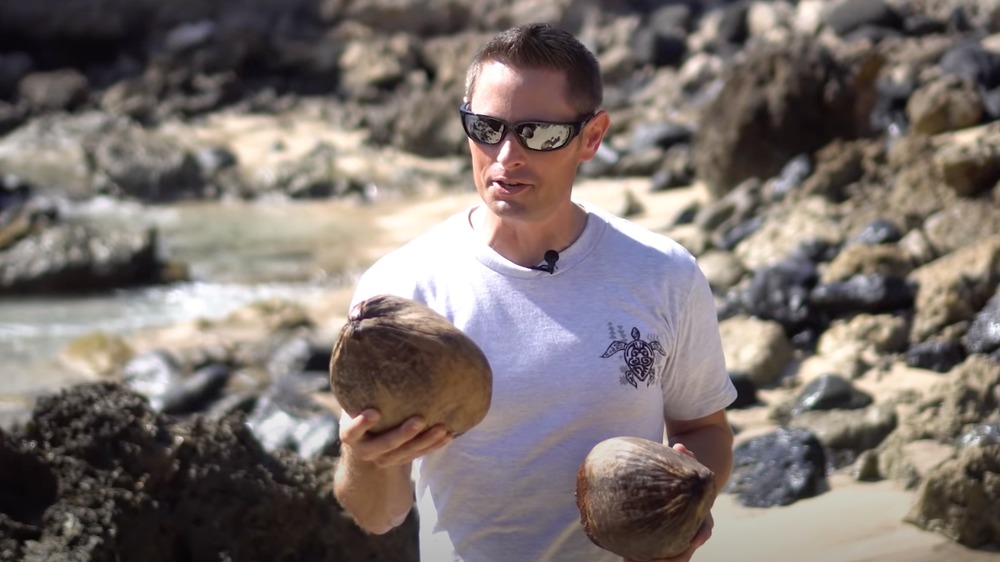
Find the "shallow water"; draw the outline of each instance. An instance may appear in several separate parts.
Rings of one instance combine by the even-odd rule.
[[[393,203],[365,206],[344,202],[296,202],[216,203],[147,207],[98,201],[69,213],[80,219],[129,228],[158,227],[163,254],[188,265],[192,281],[172,285],[122,290],[92,296],[15,298],[0,299],[0,396],[34,394],[74,379],[56,362],[60,349],[73,339],[96,330],[119,334],[199,318],[219,318],[250,302],[271,298],[306,299],[346,286],[375,256],[368,242],[378,237],[378,218],[392,209]]]

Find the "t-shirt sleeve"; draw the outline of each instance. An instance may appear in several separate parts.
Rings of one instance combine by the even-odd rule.
[[[663,377],[664,415],[672,419],[685,420],[700,418],[727,407],[736,399],[736,390],[730,378],[726,367],[714,301],[708,282],[701,270],[695,265],[692,269],[691,283],[687,295],[675,309],[675,328],[672,352]]]

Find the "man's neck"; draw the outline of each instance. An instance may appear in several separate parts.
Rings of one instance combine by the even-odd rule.
[[[545,222],[535,222],[509,219],[495,215],[485,205],[481,205],[473,210],[469,218],[471,226],[478,236],[495,251],[508,260],[524,267],[532,267],[541,263],[547,250],[563,251],[578,238],[586,226],[587,212],[574,203],[565,213]]]

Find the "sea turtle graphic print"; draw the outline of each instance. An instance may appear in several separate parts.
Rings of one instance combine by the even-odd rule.
[[[638,382],[644,382],[648,387],[656,381],[656,352],[665,357],[666,353],[662,345],[655,338],[648,341],[642,340],[638,328],[633,327],[631,331],[631,341],[625,338],[624,330],[619,325],[617,334],[621,339],[614,340],[601,357],[608,358],[619,353],[623,353],[624,357],[622,384],[628,384],[638,389]],[[612,338],[616,337],[615,330],[609,323]]]

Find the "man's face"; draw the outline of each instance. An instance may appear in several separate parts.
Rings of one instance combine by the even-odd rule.
[[[579,164],[593,157],[606,126],[593,120],[564,148],[546,152],[531,151],[520,144],[514,131],[509,129],[499,144],[485,145],[469,140],[474,179],[478,193],[491,212],[502,219],[530,221],[541,221],[555,217],[559,212],[569,212],[571,191]],[[527,121],[572,122],[581,118],[578,111],[567,102],[567,85],[564,73],[550,70],[513,68],[497,62],[485,64],[477,79],[472,96],[468,101],[471,112],[496,118],[512,123]]]

